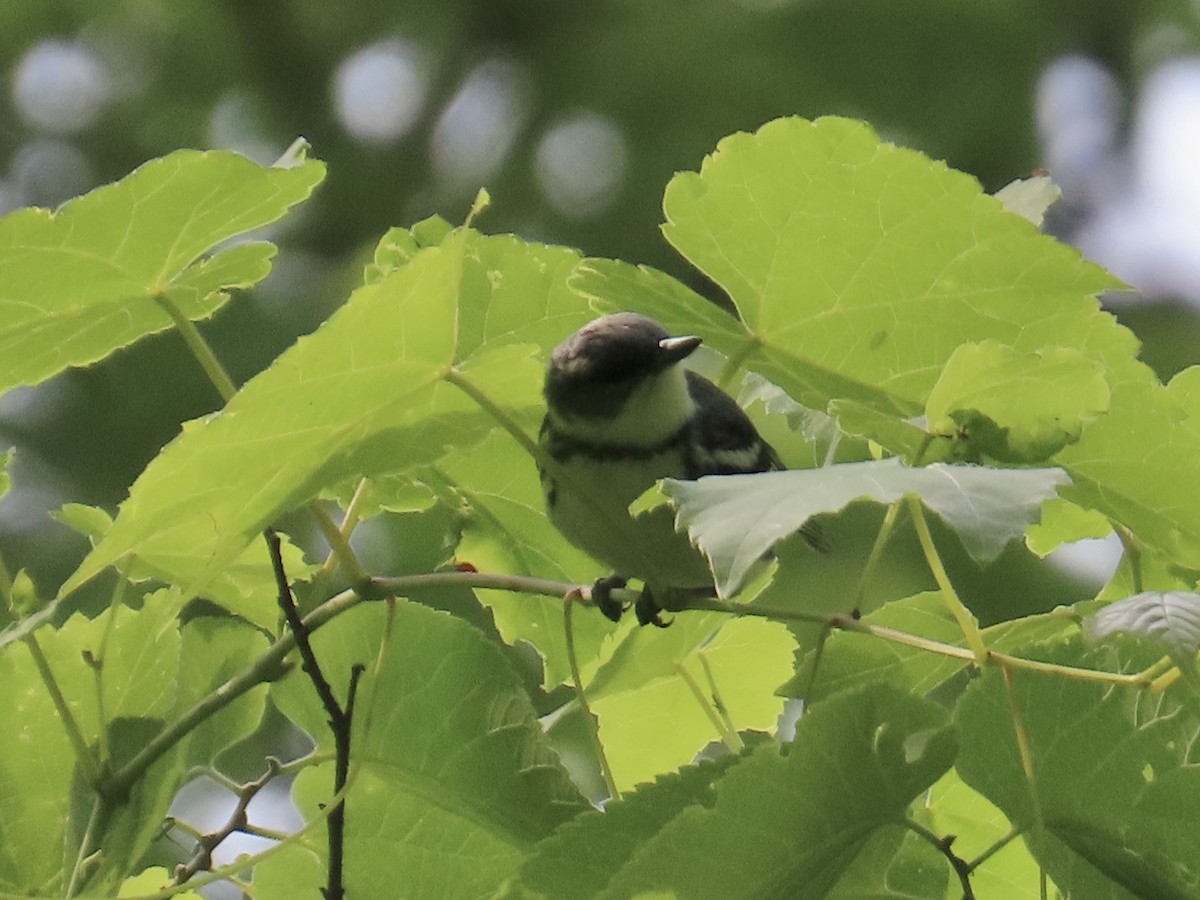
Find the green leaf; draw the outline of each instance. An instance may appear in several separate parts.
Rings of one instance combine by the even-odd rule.
[[[275,897],[293,900],[321,900],[325,895],[321,892],[327,881],[326,867],[320,857],[311,850],[292,843],[255,865],[253,883],[256,895],[263,898]],[[324,843],[324,832],[318,831],[310,836],[311,845],[318,846]]]
[[[942,437],[931,435],[916,425],[891,414],[880,412],[868,406],[848,400],[833,400],[829,406],[830,415],[836,417],[839,426],[846,435],[874,441],[891,454],[899,457],[910,464],[916,461],[926,462],[949,459],[948,441]]]
[[[133,898],[155,894],[159,892],[176,886],[174,875],[163,866],[155,866],[146,869],[138,874],[123,881],[117,894],[117,898]],[[178,893],[173,893],[172,897],[181,900],[202,900],[202,895],[190,890],[185,890]]]
[[[315,334],[301,339],[266,371],[248,382],[218,415],[185,425],[183,434],[164,449],[135,482],[112,528],[63,587],[63,595],[131,553],[192,594],[204,590],[280,514],[313,497],[322,487],[368,470],[362,455],[390,449],[430,427],[437,400],[430,394],[453,360],[455,349],[455,303],[460,254],[451,247],[424,249],[411,264],[376,283],[362,288]],[[421,461],[396,454],[393,470]],[[297,418],[293,403],[303,397],[303,414]]]
[[[1043,558],[1062,544],[1085,539],[1103,538],[1112,533],[1112,525],[1104,515],[1094,510],[1086,510],[1062,498],[1053,498],[1043,505],[1041,520],[1030,527],[1026,535],[1026,544],[1030,551]]]
[[[600,728],[600,738],[619,789],[623,790],[692,762],[701,750],[722,738],[705,706],[714,707],[718,698],[736,731],[771,731],[782,713],[783,701],[774,691],[791,675],[796,642],[783,624],[750,618],[728,621],[726,616],[689,614],[677,616],[670,630],[641,628],[625,637],[585,689]],[[702,691],[703,699],[697,697],[680,672],[684,669]],[[704,665],[712,674],[711,685]]]
[[[9,471],[15,454],[15,448],[9,448],[0,458],[0,500],[8,493],[11,488],[11,476]]]
[[[75,757],[55,709],[24,643],[15,643],[0,654],[0,720],[6,724],[0,730],[0,890],[26,894],[39,889],[67,865],[65,839],[71,816],[69,801]]]
[[[952,877],[946,858],[927,842],[898,824],[876,830],[831,891],[825,896],[830,900],[922,900],[955,895],[946,891]],[[960,883],[955,877],[954,886]]]
[[[1084,424],[1106,411],[1110,394],[1102,367],[1076,350],[1062,347],[1021,354],[995,340],[960,345],[951,356],[927,399],[926,415],[930,432],[956,438],[956,456],[972,460],[988,457],[1008,463],[1039,463],[1079,438]]]
[[[1162,551],[1174,564],[1200,570],[1200,506],[1191,499],[1200,494],[1200,429],[1187,418],[1187,408],[1177,401],[1177,392],[1162,387],[1144,367],[1127,367],[1130,375],[1114,381],[1109,412],[1089,425],[1079,441],[1061,450],[1054,461],[1071,475],[1072,485],[1063,489],[1063,497],[1084,508],[1098,511],[1126,526],[1143,542]]]
[[[713,783],[741,758],[730,755],[716,761],[707,761],[658,778],[652,783],[605,804],[604,809],[586,811],[558,828],[552,835],[535,846],[533,853],[521,867],[519,885],[547,897],[591,897],[602,891],[609,880],[638,850],[642,844],[654,838],[658,831],[686,809],[693,806],[712,807],[716,800]]]
[[[948,768],[955,754],[954,736],[938,706],[877,684],[865,690],[843,693],[802,716],[794,743],[784,749],[768,744],[734,766],[715,783],[716,801],[711,806],[691,805],[639,847],[609,883],[603,897],[630,897],[640,890],[667,890],[688,898],[823,897],[877,830],[894,824],[911,802]]]
[[[664,202],[667,239],[696,267],[725,290],[740,315],[739,323],[662,274],[613,263],[585,261],[574,283],[599,306],[637,310],[659,318],[674,333],[698,333],[721,352],[767,377],[805,406],[823,410],[830,399],[848,399],[903,418],[917,413],[949,357],[960,344],[992,338],[1024,354],[1055,346],[1085,347],[1089,358],[1101,363],[1129,360],[1138,346],[1132,335],[1099,309],[1094,295],[1120,283],[982,192],[977,180],[915,152],[882,142],[867,126],[847,119],[776,119],[754,133],[726,137],[697,173],[681,173],[671,180]]]
[[[364,676],[356,705],[354,747],[355,776],[347,801],[347,886],[351,896],[390,896],[398,883],[423,884],[444,896],[489,896],[517,867],[533,844],[586,806],[544,738],[519,680],[498,648],[461,620],[405,601],[397,601],[390,629],[385,604],[364,604],[347,612],[312,637],[323,667],[342,696],[353,664],[374,668],[381,640],[387,640],[380,671]],[[294,672],[271,687],[279,708],[312,734],[322,747],[330,744],[326,718],[303,672]],[[307,775],[298,789],[303,810],[329,799],[329,771]]]
[[[272,564],[262,544],[252,544],[235,560],[229,564],[206,585],[204,592],[207,599],[269,632],[273,632],[281,619],[277,601],[277,584]],[[102,509],[81,504],[67,504],[51,515],[58,521],[89,538],[95,546],[111,529],[113,519]],[[171,582],[174,572],[169,562],[165,564],[160,560],[133,557],[120,566],[123,576],[135,583],[157,580]],[[281,552],[285,568],[293,581],[304,579],[317,569],[315,564],[306,562],[300,550],[285,536],[281,536]]]
[[[1111,635],[1121,633],[1144,639],[1174,658],[1187,659],[1194,657],[1200,648],[1200,594],[1182,591],[1151,591],[1140,593],[1110,604],[1085,619],[1084,623],[1085,633],[1089,640],[1100,641]]]
[[[1020,536],[1037,515],[1042,503],[1055,495],[1056,488],[1068,480],[1059,469],[1003,469],[935,464],[924,468],[908,468],[893,460],[843,464],[819,469],[708,477],[695,481],[662,480],[661,490],[677,508],[676,528],[684,528],[709,559],[721,597],[733,594],[756,561],[774,544],[797,530],[813,515],[838,511],[855,500],[869,499],[888,504],[912,493],[955,529],[967,550],[979,561],[994,559],[1008,542]]]
[[[274,246],[253,242],[213,252],[220,243],[279,219],[291,207],[307,198],[324,176],[324,165],[311,161],[290,169],[264,168],[230,151],[184,151],[148,162],[127,177],[67,203],[54,213],[39,209],[22,209],[0,220],[0,376],[0,391],[21,384],[35,384],[68,367],[90,364],[145,335],[169,328],[173,321],[155,299],[163,296],[193,319],[209,317],[226,301],[226,289],[251,286],[269,273]]]
[[[1200,776],[1189,757],[1200,719],[1174,697],[1142,697],[1135,690],[1034,673],[1014,673],[1015,697],[1033,760],[1033,783],[1026,778],[1013,723],[1012,707],[1001,672],[992,669],[970,687],[954,712],[962,746],[956,766],[963,780],[1000,808],[1016,827],[1026,830],[1029,849],[1065,894],[1073,896],[1183,898],[1196,896],[1200,887]],[[1050,662],[1095,667],[1104,657],[1083,652],[1078,641],[1042,649],[1036,656]]]

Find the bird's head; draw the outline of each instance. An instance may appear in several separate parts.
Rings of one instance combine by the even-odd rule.
[[[695,336],[673,337],[655,320],[635,313],[619,313],[597,319],[584,326],[556,347],[551,356],[545,383],[545,394],[549,407],[562,417],[589,419],[610,418],[618,413],[635,390],[670,369],[693,352],[702,341]]]

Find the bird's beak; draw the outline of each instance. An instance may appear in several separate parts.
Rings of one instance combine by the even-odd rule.
[[[659,341],[659,346],[665,360],[669,363],[675,363],[685,358],[701,345],[702,339],[696,336],[667,337]]]

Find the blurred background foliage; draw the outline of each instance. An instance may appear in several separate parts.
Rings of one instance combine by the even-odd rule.
[[[976,175],[988,191],[1047,167],[1065,190],[1049,226],[1145,293],[1114,308],[1147,342],[1146,356],[1165,376],[1195,360],[1200,271],[1200,13],[1190,0],[975,0],[599,0],[572,4],[543,0],[330,3],[325,0],[108,0],[4,0],[0,13],[0,212],[31,204],[53,206],[177,147],[230,148],[269,163],[299,134],[329,166],[329,179],[308,205],[268,237],[281,245],[275,272],[260,288],[229,305],[204,329],[238,382],[260,370],[298,335],[314,329],[357,283],[366,253],[386,228],[437,213],[459,222],[481,184],[494,200],[480,227],[658,266],[708,291],[659,236],[662,190],[674,171],[696,168],[721,137],[783,115],[842,114],[866,119],[885,136]],[[93,368],[0,399],[0,446],[16,444],[15,490],[0,506],[0,540],[9,566],[28,566],[48,594],[78,562],[84,544],[46,514],[67,500],[115,507],[139,471],[186,419],[215,409],[219,401],[174,334],[150,339]],[[1014,548],[1000,564],[1033,579],[1058,578]],[[1089,592],[1056,579],[1044,595],[1054,604]],[[985,596],[1011,580],[971,571],[972,586]]]

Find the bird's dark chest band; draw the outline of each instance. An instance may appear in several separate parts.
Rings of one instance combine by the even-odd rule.
[[[553,427],[547,418],[543,424],[541,432],[541,444],[558,463],[565,463],[577,456],[600,462],[628,462],[649,460],[673,450],[682,451],[686,467],[690,468],[690,455],[687,451],[689,427],[687,422],[659,444],[642,446],[577,440],[564,435]]]

